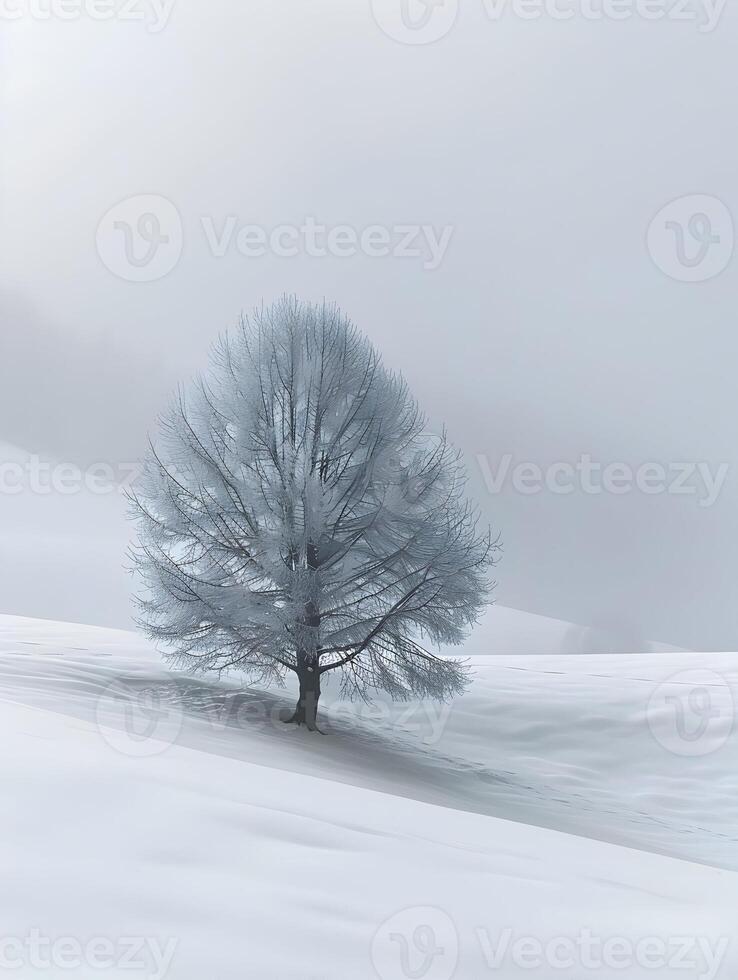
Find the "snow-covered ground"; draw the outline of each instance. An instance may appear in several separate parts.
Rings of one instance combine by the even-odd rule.
[[[472,656],[475,679],[469,692],[452,705],[348,707],[328,688],[322,720],[325,735],[310,735],[278,721],[293,693],[242,690],[234,677],[220,684],[171,674],[142,639],[123,632],[2,616],[0,623],[0,671],[3,807],[0,811],[2,962],[20,976],[167,976],[173,980],[406,978],[555,977],[674,977],[734,980],[738,967],[734,920],[738,896],[736,736],[732,700],[738,690],[738,656],[665,653],[634,656]]]

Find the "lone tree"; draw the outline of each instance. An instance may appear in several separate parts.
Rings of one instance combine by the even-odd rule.
[[[291,721],[314,730],[323,674],[341,671],[344,695],[366,698],[371,689],[385,689],[395,700],[418,696],[445,699],[465,689],[466,669],[462,663],[431,654],[423,642],[459,644],[487,600],[497,544],[477,529],[477,517],[464,498],[465,478],[458,454],[443,436],[432,436],[403,378],[389,372],[370,343],[334,306],[309,306],[287,297],[222,338],[214,349],[209,373],[178,394],[145,461],[141,481],[131,499],[140,534],[133,558],[147,588],[139,601],[142,623],[151,638],[166,645],[176,666],[205,671],[242,670],[254,681],[281,683],[289,671],[298,675],[299,699]]]

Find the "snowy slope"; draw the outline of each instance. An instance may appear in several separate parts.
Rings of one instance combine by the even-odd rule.
[[[479,658],[473,688],[448,711],[403,706],[350,709],[327,692],[323,737],[281,725],[278,714],[290,697],[278,692],[251,692],[171,675],[145,643],[130,633],[4,617],[0,621],[0,726],[5,747],[1,769],[7,804],[0,812],[0,845],[6,886],[0,898],[4,935],[25,937],[34,929],[53,939],[106,937],[118,950],[122,937],[140,937],[146,976],[323,980],[362,978],[584,977],[593,971],[578,961],[556,968],[589,937],[600,943],[598,977],[735,977],[738,951],[731,946],[738,889],[735,843],[736,755],[729,700],[738,658],[667,654],[637,657]],[[671,728],[669,711],[686,683],[714,686],[704,734]],[[526,938],[535,944],[556,940],[534,970],[514,942]],[[691,940],[690,971],[675,967],[678,938]],[[132,975],[119,961],[102,976]],[[662,687],[670,674],[698,669],[702,674],[678,677]],[[28,963],[15,976],[38,976]]]
[[[645,640],[624,623],[606,622],[597,627],[588,627],[495,604],[489,607],[474,629],[465,646],[465,655],[506,655],[599,654],[679,652],[679,648],[662,643]]]

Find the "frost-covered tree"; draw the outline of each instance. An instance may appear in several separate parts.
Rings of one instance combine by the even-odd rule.
[[[432,436],[404,380],[386,369],[373,346],[335,307],[305,305],[289,297],[245,320],[215,346],[209,372],[176,398],[145,461],[143,476],[131,499],[140,534],[133,558],[146,586],[140,604],[142,624],[153,639],[166,645],[177,666],[204,671],[242,670],[255,682],[282,682],[290,671],[298,676],[300,697],[291,720],[314,730],[323,674],[340,670],[345,695],[366,698],[372,689],[383,689],[397,700],[415,696],[445,699],[463,690],[467,674],[463,663],[430,653],[423,644],[460,644],[489,596],[488,573],[498,546],[479,530],[476,516],[464,497],[465,478],[458,455],[443,435]]]

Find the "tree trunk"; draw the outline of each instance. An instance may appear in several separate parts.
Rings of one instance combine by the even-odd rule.
[[[320,694],[320,672],[318,650],[318,636],[321,620],[319,607],[315,599],[310,599],[305,604],[301,625],[304,629],[296,652],[297,668],[300,690],[298,701],[293,716],[288,719],[288,723],[305,724],[309,731],[317,731],[317,711]],[[314,572],[318,565],[318,551],[316,545],[309,543],[306,556],[308,569]]]
[[[304,724],[309,731],[318,731],[317,724],[317,712],[320,695],[320,675],[318,670],[312,667],[306,667],[298,672],[300,691],[294,714],[285,721],[299,725]]]

